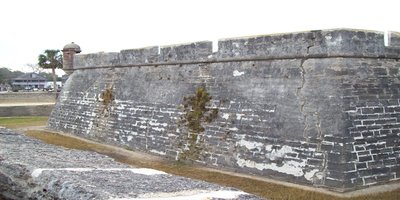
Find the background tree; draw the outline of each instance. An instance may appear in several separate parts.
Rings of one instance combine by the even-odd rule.
[[[21,72],[22,71],[11,71],[10,69],[3,67],[1,68],[0,69],[0,84],[7,84],[11,85],[12,83],[12,79],[17,77],[25,73]]]
[[[46,50],[45,49],[44,54],[40,54],[38,58],[38,65],[43,68],[46,69],[52,69],[53,81],[54,87],[54,91],[57,91],[57,86],[56,81],[57,83],[57,78],[55,73],[55,69],[58,68],[62,68],[63,62],[63,58],[62,54],[60,50]]]
[[[27,66],[26,67],[30,68],[30,71],[34,72],[32,73],[36,73],[38,74],[43,73],[44,69],[37,64],[33,64],[29,63],[25,65]]]

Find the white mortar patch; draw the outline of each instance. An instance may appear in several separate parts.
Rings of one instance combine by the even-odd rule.
[[[223,113],[222,118],[228,120],[229,118],[229,113]]]
[[[261,150],[261,148],[265,145],[262,143],[256,142],[252,142],[241,139],[240,141],[236,143],[237,145],[246,147],[246,148],[250,150],[252,149],[256,149]]]
[[[241,195],[245,195],[249,194],[241,191],[223,191],[225,190],[217,191],[208,191],[196,190],[192,190],[190,191],[185,191],[169,193],[150,193],[138,196],[140,197],[138,198],[112,198],[109,200],[189,200],[187,199],[194,200],[202,200],[218,198],[225,199],[235,199],[239,197]]]
[[[241,118],[246,114],[236,114],[236,118],[237,120],[241,120]]]
[[[164,152],[159,151],[155,150],[150,150],[150,152],[161,155],[166,155],[166,153]]]
[[[265,149],[268,151],[270,151],[270,153],[266,153],[266,157],[270,159],[271,160],[276,160],[276,158],[280,158],[284,157],[287,153],[295,153],[290,146],[284,145],[279,149],[273,149],[273,145],[266,145]]]
[[[283,164],[279,166],[275,163],[258,163],[254,161],[250,160],[242,159],[237,156],[237,164],[241,167],[246,167],[253,168],[257,169],[261,171],[267,169],[299,177],[300,176],[306,176],[302,169],[306,166],[306,161],[298,162],[290,160],[291,161],[283,161]],[[277,158],[284,158],[287,153],[296,153],[290,146],[284,145],[280,148],[273,149],[273,145],[265,145],[265,150],[270,151],[270,152],[265,154],[266,158],[273,160],[277,160]],[[251,142],[241,139],[237,144],[244,146],[249,149],[253,149],[258,148],[260,151],[264,144],[256,142]],[[308,172],[307,176],[311,179],[318,170],[314,172]]]
[[[165,131],[165,129],[164,128],[154,127],[150,127],[154,130],[160,132]]]
[[[312,181],[313,178],[318,171],[319,173],[319,170],[317,169],[315,169],[309,172],[306,172],[304,176],[307,180]]]
[[[237,156],[237,162],[236,162],[238,166],[243,167],[253,168],[257,169],[261,171],[265,169],[267,169],[275,171],[286,174],[292,175],[298,177],[303,176],[304,174],[303,169],[306,165],[306,161],[301,162],[289,161],[283,161],[283,163],[281,166],[277,166],[277,164],[275,163],[258,163],[254,161],[250,160],[242,159]]]
[[[32,177],[36,178],[40,176],[43,171],[72,171],[77,172],[96,171],[130,171],[137,174],[148,175],[164,175],[168,173],[152,169],[144,168],[38,168],[40,169],[35,169],[31,174]]]
[[[229,128],[229,130],[233,131],[237,131],[240,130],[236,127],[232,127],[234,128]]]
[[[244,70],[243,72],[237,71],[239,70],[234,70],[233,72],[233,76],[236,76],[234,77],[244,75],[245,74]]]
[[[169,125],[166,123],[159,123],[150,121],[149,124],[149,125],[154,126],[161,126],[166,127]]]

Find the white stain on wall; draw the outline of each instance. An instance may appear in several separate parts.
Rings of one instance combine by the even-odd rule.
[[[325,36],[326,41],[325,39],[327,45],[330,46],[336,46],[341,44],[342,42],[343,41],[341,36],[340,35],[337,37],[333,37],[330,35],[329,35]]]
[[[264,146],[264,144],[262,143],[256,142],[252,142],[248,141],[241,139],[243,140],[238,141],[240,142],[235,143],[240,146],[243,146],[250,150],[254,149],[258,149],[260,152],[261,150]]]
[[[274,148],[274,145],[266,145],[265,149],[270,153],[266,153],[266,157],[271,160],[277,160],[277,158],[282,158],[288,153],[295,153],[297,152],[293,151],[292,147],[285,145],[279,148]]]
[[[286,174],[292,175],[298,177],[304,176],[303,168],[305,167],[306,163],[306,161],[301,162],[289,161],[283,161],[283,163],[278,166],[276,163],[258,163],[254,161],[250,160],[242,159],[238,156],[236,157],[237,161],[236,162],[238,166],[243,167],[253,168],[257,169],[261,171],[265,169],[267,169]]]
[[[245,74],[244,70],[243,72],[237,71],[239,70],[234,70],[233,72],[233,76],[236,76],[234,77],[244,75]]]
[[[236,162],[238,166],[243,167],[253,168],[261,171],[266,169],[271,170],[282,173],[292,175],[298,177],[305,176],[303,177],[311,182],[313,178],[319,171],[318,169],[314,169],[310,171],[304,171],[306,164],[306,160],[297,161],[291,160],[283,160],[279,165],[273,162],[267,163],[259,163],[252,160],[243,159],[238,156],[236,156],[237,161]],[[285,158],[287,153],[298,154],[290,146],[284,145],[278,148],[273,145],[266,145],[262,143],[258,142],[253,142],[242,139],[235,144],[246,148],[253,151],[256,149],[259,151],[265,150],[268,153],[265,153],[265,157],[271,161],[278,160],[281,158]]]
[[[229,118],[229,113],[223,113],[222,118],[228,120]]]
[[[306,172],[304,176],[307,180],[312,181],[315,174],[319,172],[319,170],[318,169],[314,169],[314,170],[309,171],[311,172]]]
[[[161,151],[158,151],[153,149],[151,150],[150,151],[150,152],[161,155],[166,155],[166,153]]]
[[[241,118],[246,114],[236,114],[236,118],[237,120],[241,120]]]

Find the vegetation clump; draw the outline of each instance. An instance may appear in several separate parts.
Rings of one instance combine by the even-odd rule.
[[[103,99],[103,105],[108,106],[114,99],[113,95],[113,91],[112,88],[107,88],[101,93],[100,98]]]
[[[101,115],[98,116],[101,117],[109,117],[110,111],[109,106],[114,99],[112,87],[108,87],[110,88],[106,88],[100,95],[100,98],[102,102],[103,105],[100,111]]]
[[[185,160],[189,159],[194,160],[199,160],[201,153],[204,149],[204,139],[199,135],[206,130],[202,125],[202,123],[209,123],[216,119],[218,115],[218,108],[211,108],[207,107],[209,103],[212,98],[209,94],[204,87],[198,87],[195,94],[188,97],[184,97],[184,109],[185,115],[181,122],[188,128],[188,133],[186,137],[187,145],[184,151],[180,156],[180,159]]]

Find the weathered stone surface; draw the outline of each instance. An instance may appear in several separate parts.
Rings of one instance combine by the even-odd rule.
[[[73,61],[74,69],[76,65],[80,67],[78,68],[88,68],[98,66],[103,66],[116,65],[120,65],[120,53],[116,52],[112,52],[108,53],[100,52],[102,53],[84,54],[75,55]]]
[[[157,65],[204,62],[214,62],[217,60],[249,60],[272,59],[306,58],[325,57],[352,57],[357,56],[379,58],[400,58],[399,53],[399,48],[392,48],[399,46],[399,32],[391,32],[389,39],[389,46],[385,48],[384,41],[384,33],[376,31],[355,30],[347,29],[335,29],[331,30],[318,30],[307,32],[290,33],[270,35],[265,35],[241,38],[221,39],[218,43],[218,52],[212,53],[212,42],[206,41],[187,44],[175,45],[160,47],[157,46],[140,49],[135,49],[123,50],[119,52],[75,55],[73,63],[74,69],[78,69],[96,67],[108,67],[113,66],[117,67],[135,65],[145,65],[152,64]]]
[[[174,51],[189,54],[181,59],[162,60],[152,63],[134,63],[116,66],[110,61],[107,67],[94,65],[92,70],[79,70],[80,64],[68,81],[49,121],[49,128],[104,142],[128,147],[166,156],[173,159],[180,159],[189,152],[196,152],[191,157],[198,163],[271,177],[343,191],[399,179],[399,123],[400,90],[399,69],[400,48],[393,46],[385,47],[382,33],[370,31],[348,30],[325,30],[300,33],[223,40],[219,42],[219,50],[203,60],[206,53],[198,57],[192,55],[193,51]],[[198,88],[205,88],[212,98],[206,108],[218,110],[216,120],[201,121],[204,131],[193,136],[185,121],[185,100],[194,95]],[[105,91],[112,91],[112,97],[109,102],[102,98]],[[81,54],[82,63],[87,63]],[[191,63],[185,58],[193,58]],[[364,166],[363,171],[356,168]]]
[[[393,32],[389,32],[389,38],[388,42],[389,46],[395,46],[399,47],[400,45],[400,32],[395,32],[391,31]]]
[[[212,42],[208,41],[204,41],[206,42],[199,42],[188,44],[177,45],[171,46],[165,46],[160,49],[160,62],[177,61],[188,61],[199,60],[197,61],[203,60],[207,60],[208,58],[212,53]]]
[[[219,199],[260,199],[252,195],[230,188],[222,187],[217,185],[167,174],[156,170],[141,168],[135,168],[119,163],[108,157],[96,153],[62,148],[57,146],[49,145],[0,127],[0,198],[11,199],[69,199],[73,200],[80,199],[147,199],[161,197],[172,199],[179,198],[195,199],[200,196],[204,198]]]
[[[126,65],[140,63],[151,63],[158,62],[158,55],[159,47],[155,46],[157,47],[151,47],[140,49],[122,50],[120,56],[121,63],[122,65]]]

